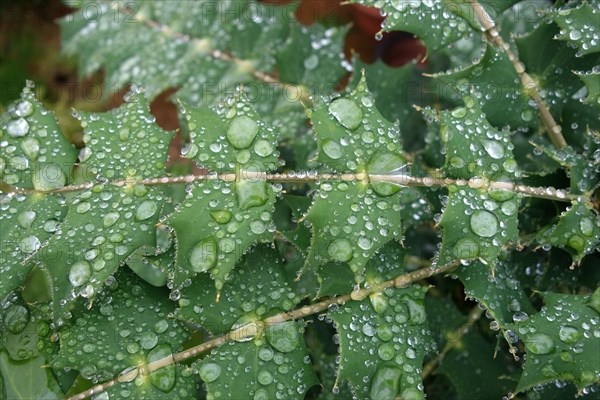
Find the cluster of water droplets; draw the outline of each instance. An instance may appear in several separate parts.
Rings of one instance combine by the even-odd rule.
[[[55,118],[45,110],[36,99],[33,90],[33,84],[29,82],[22,92],[20,100],[9,106],[6,116],[0,123],[0,147],[1,151],[0,162],[0,175],[5,183],[19,187],[34,188],[40,190],[51,190],[64,186],[67,181],[66,171],[70,170],[73,153],[72,147],[60,132]]]
[[[340,356],[340,377],[348,379],[356,392],[370,398],[391,399],[400,394],[402,398],[413,399],[424,399],[423,388],[420,377],[421,364],[424,350],[431,345],[426,339],[427,331],[424,326],[426,319],[425,309],[418,293],[386,288],[384,292],[372,294],[370,298],[359,303],[347,304],[329,312],[336,324],[339,334]]]

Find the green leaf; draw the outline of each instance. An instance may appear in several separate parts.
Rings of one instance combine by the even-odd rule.
[[[277,312],[291,310],[299,301],[286,277],[283,264],[277,252],[263,245],[257,247],[246,255],[222,290],[217,302],[217,291],[207,276],[200,276],[194,280],[190,286],[183,289],[179,303],[178,317],[183,320],[201,325],[206,330],[216,335],[229,332],[232,328],[241,326],[245,323],[264,318]]]
[[[211,172],[235,172],[237,181],[212,180],[195,183],[180,208],[166,218],[165,223],[175,229],[177,241],[177,260],[174,279],[174,289],[179,290],[185,280],[200,272],[210,272],[219,291],[243,253],[254,244],[272,240],[275,228],[272,218],[275,201],[275,188],[261,175],[274,170],[278,165],[278,153],[275,148],[276,132],[261,121],[252,107],[242,98],[230,100],[229,105],[216,112],[206,109],[183,109],[183,113],[192,141],[185,155],[194,159]],[[200,209],[209,211],[204,213],[197,213]]]
[[[338,98],[316,107],[311,116],[318,145],[317,159],[326,171],[355,172],[366,175],[362,181],[345,181],[323,180],[318,185],[318,191],[305,219],[311,223],[313,231],[312,242],[306,263],[307,268],[315,268],[326,262],[347,262],[356,276],[357,281],[361,281],[366,263],[376,251],[389,241],[400,238],[400,202],[396,193],[401,189],[397,184],[378,181],[369,181],[368,175],[397,174],[406,166],[401,150],[397,125],[384,120],[374,106],[374,100],[367,88],[364,76],[356,89],[347,96]]]
[[[169,317],[175,308],[175,303],[169,301],[166,290],[151,287],[127,269],[122,269],[111,281],[109,288],[100,295],[89,310],[79,308],[74,311],[73,322],[62,327],[60,331],[61,347],[57,356],[52,363],[55,368],[70,368],[78,370],[84,378],[99,381],[109,380],[129,367],[134,367],[169,356],[173,352],[180,350],[187,333],[180,322]],[[176,396],[181,384],[182,391],[193,386],[193,378],[175,372],[175,365],[146,375],[139,374],[135,383],[129,389],[136,398],[146,398],[150,395],[157,396],[164,391]]]
[[[0,192],[0,206],[3,211],[0,217],[1,228],[0,233],[0,273],[2,277],[0,281],[0,299],[4,298],[10,292],[22,284],[33,264],[41,258],[37,252],[58,228],[65,215],[67,210],[64,206],[64,198],[57,194],[42,194],[28,195],[11,193],[7,194]]]
[[[80,115],[84,129],[84,141],[87,145],[80,153],[81,178],[89,180],[88,185],[98,180],[102,182],[86,190],[82,190],[67,200],[68,212],[60,228],[44,247],[39,256],[40,261],[46,266],[52,277],[53,295],[53,312],[55,321],[62,318],[78,296],[92,298],[102,287],[105,280],[114,273],[133,251],[144,245],[154,246],[156,242],[156,225],[164,199],[161,189],[155,186],[145,186],[135,181],[159,177],[165,174],[164,168],[170,136],[156,125],[142,96],[134,94],[123,106],[108,113]]]
[[[467,317],[460,312],[451,298],[437,298],[427,296],[426,301],[426,308],[429,325],[433,331],[438,333],[437,341],[439,350],[447,346],[452,346],[440,361],[436,371],[436,375],[442,374],[447,376],[456,390],[459,399],[484,398],[499,398],[515,388],[516,383],[508,378],[511,376],[510,363],[507,358],[512,356],[505,354],[497,354],[494,342],[483,336],[476,326],[464,331],[462,327],[467,321]]]
[[[525,367],[516,391],[520,392],[537,385],[552,381],[561,380],[573,382],[580,391],[585,387],[599,382],[600,370],[598,363],[600,356],[600,350],[597,337],[597,328],[593,322],[598,320],[600,313],[585,304],[589,301],[590,296],[570,295],[551,293],[544,294],[545,306],[539,313],[524,321],[514,324],[514,330],[524,343],[527,355]]]
[[[570,253],[574,264],[579,264],[585,255],[597,250],[600,239],[600,223],[597,213],[590,208],[585,203],[574,201],[571,207],[561,214],[557,223],[542,230],[536,236],[536,241],[542,244],[546,244],[562,248]]]
[[[489,123],[498,128],[508,126],[513,128],[522,127],[536,127],[539,123],[536,110],[529,102],[527,94],[521,87],[519,78],[506,54],[488,45],[483,56],[472,65],[459,69],[432,75],[435,79],[445,84],[462,96],[473,93],[481,103],[481,107]]]
[[[12,186],[27,189],[50,190],[62,187],[68,183],[76,156],[76,152],[74,148],[63,135],[53,114],[46,111],[43,106],[35,97],[33,85],[30,81],[21,94],[21,99],[8,107],[8,112],[0,118],[0,139],[2,143],[2,152],[0,156],[0,180]]]
[[[598,38],[600,34],[600,30],[598,22],[600,18],[600,5],[593,2],[584,2],[575,8],[568,8],[564,7],[559,9],[554,13],[553,20],[560,26],[561,30],[558,35],[558,39],[567,41],[575,45],[579,50],[578,55],[583,55],[591,53],[600,52],[600,42]]]
[[[424,41],[430,51],[441,49],[481,29],[478,21],[474,18],[474,14],[470,4],[446,0],[436,1],[421,0],[417,1],[393,0],[352,0],[353,3],[359,3],[366,6],[381,8],[385,12],[386,18],[383,23],[383,30],[388,31],[399,30],[413,33]],[[500,1],[482,0],[481,4],[493,15],[497,15],[517,2],[519,0],[504,0]]]
[[[340,357],[338,381],[348,380],[354,395],[358,398],[393,399],[397,396],[409,399],[424,399],[420,374],[424,355],[430,343],[426,322],[424,295],[427,289],[418,286],[404,289],[388,289],[372,295],[369,299],[349,302],[341,306],[336,310],[329,310],[329,316],[335,321],[339,335]]]
[[[493,268],[497,258],[500,247],[508,242],[518,240],[517,213],[519,206],[519,197],[512,192],[504,190],[491,190],[449,185],[447,202],[439,224],[443,228],[442,243],[439,261],[445,263],[459,259],[478,259]],[[446,162],[443,168],[449,176],[464,179],[476,177],[502,181],[513,181],[517,174],[517,165],[512,154],[512,145],[507,130],[499,131],[493,128],[487,121],[475,98],[465,97],[465,107],[459,107],[451,111],[445,110],[439,113],[440,133],[446,148]]]
[[[600,54],[592,54],[578,57],[576,50],[565,43],[552,40],[559,32],[558,26],[552,23],[541,23],[536,29],[527,35],[519,37],[515,40],[519,54],[519,58],[525,66],[527,71],[540,87],[540,95],[558,121],[566,105],[573,101],[572,97],[581,89],[581,80],[570,71],[584,71],[593,69],[600,61]]]
[[[251,341],[241,342],[229,342],[214,350],[202,361],[195,363],[199,376],[205,382],[209,398],[235,398],[272,399],[276,398],[297,399],[304,399],[307,390],[319,382],[313,370],[308,353],[302,337],[303,328],[301,323],[290,321],[265,328],[266,332]]]
[[[306,87],[320,93],[330,93],[346,71],[342,67],[342,48],[345,29],[335,27],[326,30],[317,24],[310,27],[301,27],[293,18],[294,6],[281,6],[252,1],[214,2],[161,1],[118,5],[131,9],[119,11],[106,5],[99,7],[91,1],[86,1],[79,10],[61,21],[63,51],[79,58],[81,75],[89,75],[101,67],[106,71],[105,94],[132,82],[145,87],[147,97],[152,99],[168,88],[178,88],[177,97],[193,105],[209,105],[223,101],[239,84],[255,102],[256,107],[283,136],[291,137],[306,119],[300,101],[308,98]],[[305,58],[287,56],[294,47],[302,55],[307,47],[313,51]],[[270,75],[276,69],[280,71],[283,84],[278,84]],[[304,86],[294,88],[287,85],[301,79]],[[310,43],[319,43],[320,49],[316,51],[310,47]],[[324,81],[327,85],[312,85]]]
[[[50,339],[50,325],[36,308],[27,308],[23,302],[12,299],[3,303],[4,312],[1,316],[1,320],[2,333],[0,336],[0,348],[4,348],[12,361],[23,361],[32,359],[42,355],[47,359],[51,359],[56,349]]]
[[[220,293],[220,298],[216,302],[217,292],[207,279],[195,279],[191,286],[184,288],[180,302],[179,318],[199,324],[206,330],[216,335],[234,331],[230,336],[234,341],[223,345],[212,351],[210,355],[195,365],[200,377],[206,384],[210,398],[247,398],[270,399],[279,396],[302,399],[309,388],[317,382],[310,361],[302,336],[303,324],[290,321],[267,326],[262,322],[264,318],[282,311],[291,310],[300,300],[287,280],[284,267],[277,252],[264,246],[259,246],[246,255],[234,274]]]
[[[488,267],[480,262],[473,262],[457,271],[457,274],[465,287],[465,296],[476,299],[482,305],[486,307],[488,314],[504,328],[508,324],[535,311],[519,279],[517,268],[521,268],[521,265],[516,264],[508,260],[498,262],[492,275]]]
[[[557,149],[551,146],[543,144],[539,146],[541,150],[565,169],[570,179],[570,192],[574,194],[585,193],[592,193],[600,184],[600,159],[596,159],[595,153],[600,151],[600,132],[596,132],[588,129],[581,139],[583,150],[579,153],[571,146],[561,149]]]
[[[0,386],[2,398],[13,400],[30,400],[32,399],[45,400],[63,399],[63,394],[51,370],[45,366],[46,362],[44,357],[40,356],[23,362],[11,361],[4,351],[0,351]]]
[[[600,107],[600,71],[595,71],[593,70],[589,72],[575,72],[575,76],[576,75],[583,81],[586,86],[587,90],[587,95],[585,101],[590,104]]]

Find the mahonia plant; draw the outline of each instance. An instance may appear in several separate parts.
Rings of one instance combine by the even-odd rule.
[[[119,107],[104,113],[73,112],[84,132],[80,149],[66,139],[55,117],[36,97],[31,83],[0,119],[0,397],[8,399],[362,399],[597,398],[600,391],[600,219],[598,215],[600,171],[600,4],[596,1],[507,1],[353,0],[382,10],[382,31],[401,30],[417,35],[427,47],[427,65],[411,63],[400,68],[343,59],[343,40],[348,28],[334,24],[302,26],[294,18],[295,6],[247,1],[155,1],[141,2],[81,1],[76,11],[61,21],[64,52],[78,57],[82,77],[103,68],[107,88],[135,85]],[[182,158],[191,161],[176,169],[168,156],[174,134],[158,127],[147,103],[169,88],[179,113]]]

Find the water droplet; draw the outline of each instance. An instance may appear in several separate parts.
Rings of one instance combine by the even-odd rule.
[[[14,334],[18,334],[22,332],[28,324],[30,316],[28,309],[23,306],[15,304],[11,304],[6,311],[4,317],[4,323],[8,331]]]
[[[261,157],[266,157],[272,154],[274,149],[273,145],[268,141],[263,139],[259,140],[258,140],[254,147],[254,152]]]
[[[26,229],[29,229],[33,223],[36,218],[37,214],[33,211],[23,211],[18,217],[18,222],[20,226]]]
[[[375,336],[376,332],[376,330],[374,326],[370,323],[365,323],[362,327],[362,333],[366,335],[367,336],[371,337]]]
[[[495,215],[489,211],[481,210],[476,210],[471,216],[470,221],[470,225],[473,232],[479,236],[484,237],[492,237],[497,233],[498,229],[498,221]]]
[[[510,199],[514,197],[514,192],[508,190],[500,189],[489,189],[488,192],[489,196],[493,199],[497,201],[502,202]]]
[[[569,34],[569,38],[572,40],[577,40],[581,39],[582,35],[582,32],[579,30],[571,30]]]
[[[70,269],[68,277],[71,284],[75,287],[81,286],[85,284],[90,280],[92,273],[92,269],[89,263],[85,261],[78,261],[73,264]]]
[[[83,214],[90,210],[91,206],[92,205],[88,202],[82,202],[78,204],[76,208],[77,213]]]
[[[358,238],[358,245],[361,249],[366,250],[368,250],[372,248],[372,242],[369,238],[362,236]]]
[[[400,368],[393,366],[380,366],[373,377],[371,386],[370,395],[371,399],[386,400],[393,400],[398,392],[400,384],[400,378],[402,374],[402,370]]]
[[[514,201],[507,201],[502,204],[501,209],[504,214],[508,216],[513,215],[517,212],[517,203]]]
[[[34,108],[31,102],[25,100],[20,102],[15,106],[15,114],[20,117],[25,117],[29,116],[34,113]]]
[[[21,143],[21,147],[25,154],[32,160],[36,160],[39,154],[40,146],[40,144],[38,140],[34,138],[27,138]]]
[[[405,161],[397,154],[386,152],[380,153],[374,155],[369,161],[367,168],[368,175],[386,175],[391,174],[400,170],[406,165]],[[393,183],[376,181],[378,182],[371,182],[371,186],[376,193],[381,196],[389,196],[395,194],[400,190],[400,185]]]
[[[21,250],[25,253],[29,253],[30,254],[35,252],[41,247],[41,243],[39,239],[35,236],[31,235],[26,237],[21,240],[19,246]]]
[[[236,183],[236,190],[238,203],[241,209],[248,209],[254,207],[258,207],[266,204],[269,198],[267,183],[264,181],[249,181],[243,180]]]
[[[273,350],[269,347],[260,347],[258,354],[258,357],[262,360],[267,362],[273,359],[274,355],[274,354]]]
[[[469,238],[462,238],[457,241],[454,247],[454,251],[453,252],[455,256],[459,259],[472,259],[478,256],[479,252],[479,245],[473,240]]]
[[[566,326],[561,326],[559,332],[559,337],[561,341],[565,343],[570,344],[576,343],[579,339],[581,335],[577,328],[570,326],[564,325]]]
[[[259,130],[258,124],[254,120],[247,116],[244,115],[235,117],[230,123],[227,133],[227,138],[234,147],[238,149],[244,149],[249,147],[254,140]]]
[[[582,252],[584,251],[586,246],[586,242],[584,238],[582,236],[578,235],[573,235],[571,236],[570,236],[567,242],[568,246],[569,246],[578,252]]]
[[[352,100],[344,98],[338,98],[330,103],[329,110],[334,117],[346,128],[353,131],[362,123],[363,113],[359,106]]]
[[[155,332],[147,330],[144,330],[140,335],[140,344],[143,349],[149,350],[153,348],[157,345],[158,341],[158,337]]]
[[[328,253],[331,258],[337,261],[343,262],[347,262],[351,260],[353,256],[351,243],[346,239],[341,238],[333,240],[329,245],[328,248]]]
[[[253,398],[255,400],[269,400],[269,395],[266,389],[262,388],[260,388],[256,390]]]
[[[138,221],[142,221],[147,219],[153,216],[158,210],[158,206],[156,202],[149,200],[142,202],[136,209],[135,219]]]
[[[326,139],[323,143],[323,150],[326,155],[333,159],[340,159],[343,153],[343,150],[339,142],[335,140],[331,139]]]
[[[555,349],[555,344],[553,340],[549,335],[542,333],[535,333],[526,338],[525,343],[527,349],[533,353],[542,355],[552,353]]]
[[[583,235],[584,235],[589,237],[593,235],[594,228],[594,224],[592,220],[589,218],[585,217],[580,220],[580,229]]]
[[[46,191],[57,189],[63,187],[66,183],[67,179],[63,171],[60,169],[58,165],[52,164],[44,164],[42,168],[36,168],[33,175],[32,179],[35,190]]]
[[[318,58],[317,54],[313,53],[308,57],[304,60],[304,67],[309,70],[313,70],[314,69],[318,66],[319,62],[319,58]]]
[[[380,314],[384,313],[388,306],[388,302],[387,298],[384,294],[380,293],[374,293],[369,296],[370,300],[371,303],[375,311],[379,314]]]
[[[250,230],[255,234],[261,234],[265,232],[266,228],[266,227],[265,223],[260,220],[255,220],[250,223]]]
[[[190,262],[193,272],[203,272],[208,270],[213,267],[216,263],[217,257],[217,245],[214,239],[210,238],[202,241],[195,245],[191,252],[190,257]]]
[[[273,377],[272,375],[269,371],[265,370],[260,370],[257,375],[257,380],[260,384],[264,385],[268,385],[272,383],[273,381]]]
[[[286,353],[293,351],[298,345],[300,341],[299,333],[295,322],[289,321],[269,326],[266,331],[266,337],[270,344],[277,350],[281,352]]]
[[[499,142],[494,140],[483,140],[483,145],[486,151],[490,156],[491,157],[495,159],[501,159],[504,155],[504,149],[503,145]]]
[[[379,346],[378,351],[378,356],[384,361],[388,361],[395,357],[395,351],[392,343],[388,342]]]
[[[456,118],[463,118],[465,117],[467,113],[467,109],[464,107],[460,107],[455,109],[451,112],[451,115]]]
[[[169,392],[174,388],[176,381],[176,372],[175,365],[169,364],[150,373],[150,381],[154,387],[165,393]],[[172,356],[172,350],[170,345],[163,343],[153,348],[148,354],[147,359],[148,363],[160,360]]]
[[[221,371],[221,366],[215,363],[205,363],[200,367],[199,371],[199,375],[202,380],[207,383],[213,382],[219,378]]]
[[[103,226],[105,227],[109,227],[113,225],[119,218],[119,213],[115,212],[108,212],[103,218]]]
[[[11,121],[7,124],[7,132],[10,136],[17,137],[21,137],[26,135],[29,131],[29,125],[27,121],[23,118],[19,118]]]
[[[211,216],[214,221],[220,224],[226,224],[230,221],[232,217],[232,213],[226,210],[214,210],[209,212]]]

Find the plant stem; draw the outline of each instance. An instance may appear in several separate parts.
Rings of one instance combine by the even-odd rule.
[[[141,366],[130,368],[122,372],[118,377],[106,382],[97,385],[87,390],[70,397],[66,400],[82,400],[103,392],[118,383],[132,381],[140,374],[147,375],[163,367],[192,358],[232,340],[250,339],[260,333],[256,320],[228,333],[183,351]],[[283,322],[302,318],[325,311],[332,305],[341,305],[350,301],[361,301],[371,294],[379,292],[391,287],[401,288],[417,281],[441,274],[450,272],[460,264],[459,262],[452,262],[438,267],[432,266],[399,276],[375,286],[354,291],[350,294],[328,298],[314,304],[305,306],[289,312],[285,312],[266,318],[262,322],[266,326],[273,325]]]
[[[441,362],[447,353],[459,345],[462,338],[476,322],[480,319],[484,312],[485,311],[478,306],[474,306],[467,316],[467,321],[454,332],[447,332],[449,333],[453,333],[453,337],[448,337],[445,345],[442,351],[437,356],[424,366],[421,375],[423,380],[429,376]]]
[[[508,181],[490,181],[484,178],[458,179],[439,177],[417,177],[404,174],[386,175],[368,175],[364,173],[330,174],[332,173],[296,172],[269,174],[262,172],[244,171],[238,174],[234,173],[226,173],[220,174],[214,173],[169,177],[152,178],[137,180],[118,180],[107,183],[117,187],[130,186],[138,184],[149,185],[160,185],[187,184],[201,181],[220,180],[228,182],[235,182],[241,180],[264,180],[274,183],[314,183],[322,181],[375,182],[388,182],[407,187],[442,187],[455,186],[465,188],[488,190],[504,190],[524,195],[528,197],[541,198],[564,202],[571,202],[575,200],[581,200],[581,196],[573,195],[566,190],[549,187],[532,187]],[[27,194],[44,193],[63,193],[87,190],[99,183],[89,182],[84,184],[67,186],[49,191],[41,191],[30,189],[11,188],[4,193],[23,193]]]
[[[507,55],[519,77],[522,85],[526,93],[535,101],[538,111],[540,119],[546,130],[554,146],[559,149],[568,146],[562,134],[562,129],[552,116],[548,107],[545,103],[540,95],[540,88],[533,78],[525,71],[525,66],[511,50],[509,45],[501,37],[494,21],[492,18],[477,0],[471,0],[470,2],[476,17],[483,28],[488,40]]]

